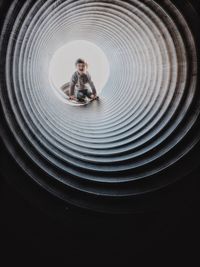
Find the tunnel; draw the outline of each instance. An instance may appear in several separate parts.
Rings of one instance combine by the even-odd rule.
[[[11,159],[1,165],[1,171],[8,177],[17,165],[25,176],[55,197],[69,204],[85,209],[112,212],[130,212],[134,210],[136,203],[189,175],[198,165],[200,131],[199,122],[200,102],[199,77],[199,50],[200,44],[198,28],[199,16],[192,1],[131,0],[127,1],[115,0],[104,1],[86,0],[75,1],[71,0],[15,0],[1,3],[5,14],[1,18],[0,60],[1,140]],[[52,57],[60,47],[75,40],[83,40],[93,43],[103,51],[109,62],[110,72],[106,83],[99,94],[100,99],[87,105],[75,107],[69,105],[55,93],[56,89],[49,80],[49,67]]]

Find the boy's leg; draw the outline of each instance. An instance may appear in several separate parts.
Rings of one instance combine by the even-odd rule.
[[[77,96],[76,96],[79,101],[80,99],[80,101],[85,99],[85,95],[84,92],[80,91],[78,91],[77,94]]]
[[[63,91],[68,97],[69,95],[69,88],[68,88]]]
[[[91,98],[92,92],[88,89],[86,89],[86,93],[85,93],[88,98]]]

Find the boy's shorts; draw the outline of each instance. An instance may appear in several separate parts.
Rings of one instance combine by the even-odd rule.
[[[76,98],[78,99],[82,99],[86,97],[86,96],[90,98],[92,94],[92,92],[87,88],[83,88],[85,89],[75,89],[75,92],[74,93]]]

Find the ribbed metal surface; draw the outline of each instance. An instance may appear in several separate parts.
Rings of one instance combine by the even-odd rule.
[[[1,57],[6,58],[1,63],[1,102],[7,123],[17,142],[24,151],[24,157],[20,155],[8,141],[4,140],[15,159],[32,178],[54,194],[77,205],[86,206],[94,204],[93,197],[98,199],[117,198],[138,195],[160,188],[190,172],[193,166],[185,164],[178,165],[199,141],[199,131],[192,131],[197,122],[200,109],[197,85],[197,53],[193,35],[182,13],[169,1],[163,1],[162,5],[152,0],[112,1],[32,1],[28,0],[23,4],[19,1],[14,1],[6,18],[1,36]],[[55,51],[64,44],[77,39],[82,39],[95,43],[105,52],[110,64],[110,76],[100,95],[100,101],[91,103],[86,106],[71,106],[57,97],[48,79],[48,70],[50,61]],[[23,157],[31,163],[33,167],[29,167]],[[77,197],[73,197],[68,192],[75,192]],[[172,175],[175,170],[179,170],[178,175]],[[86,196],[90,201],[83,201]]]

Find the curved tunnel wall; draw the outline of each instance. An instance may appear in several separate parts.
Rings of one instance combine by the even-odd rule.
[[[7,125],[2,132],[4,143],[17,162],[31,178],[53,194],[69,202],[79,206],[100,209],[105,201],[108,209],[119,209],[112,201],[133,198],[158,189],[191,172],[198,162],[192,151],[199,143],[199,113],[200,109],[198,83],[198,39],[192,25],[196,23],[197,17],[192,6],[185,1],[181,10],[170,1],[149,1],[145,0],[119,1],[32,1],[14,1],[10,7],[2,28],[0,47],[1,51],[1,102],[3,114]],[[94,43],[102,49],[108,58],[110,66],[110,76],[100,95],[100,101],[86,106],[76,107],[67,105],[56,96],[48,78],[50,60],[57,49],[68,42],[83,39]],[[10,142],[5,131],[12,132],[15,141]],[[190,18],[190,24],[185,16],[185,10]],[[126,204],[122,210],[127,208]]]

